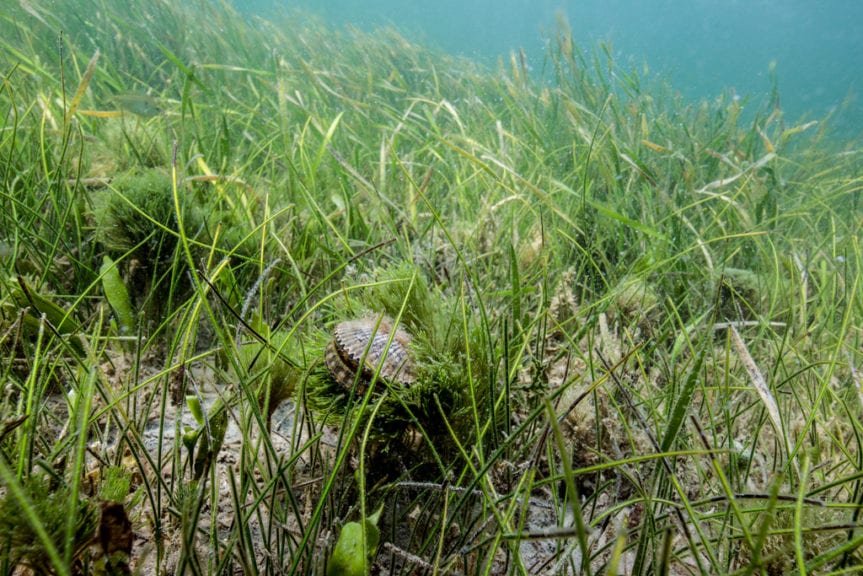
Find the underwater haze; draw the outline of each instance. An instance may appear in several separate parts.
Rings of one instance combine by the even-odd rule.
[[[542,71],[546,39],[552,34],[561,16],[567,21],[582,50],[589,50],[600,40],[610,43],[618,62],[667,80],[672,87],[691,100],[712,99],[729,90],[756,103],[762,103],[777,82],[787,120],[820,119],[832,113],[834,132],[846,138],[857,138],[863,127],[863,108],[859,96],[863,79],[863,3],[858,0],[440,0],[258,0],[234,0],[239,10],[267,17],[277,10],[297,8],[319,14],[330,23],[355,25],[365,29],[391,25],[412,40],[491,64],[514,49],[523,48],[534,71]]]

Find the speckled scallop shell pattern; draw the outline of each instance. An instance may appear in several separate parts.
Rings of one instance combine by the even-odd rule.
[[[378,318],[361,319],[343,322],[335,327],[333,340],[327,345],[324,357],[327,368],[334,380],[344,388],[349,389],[353,388],[359,369],[360,375],[356,393],[362,393],[370,382],[379,364],[383,361],[379,375],[382,379],[408,386],[414,383],[416,379],[410,351],[411,335],[402,328],[395,329],[391,319],[383,317],[378,324]],[[393,337],[387,350],[387,344],[392,333]]]

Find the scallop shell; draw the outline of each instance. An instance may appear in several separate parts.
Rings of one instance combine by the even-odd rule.
[[[355,392],[361,394],[365,390],[382,360],[379,377],[395,383],[409,386],[415,382],[414,367],[410,351],[411,335],[402,328],[395,328],[392,319],[383,316],[378,323],[378,318],[369,318],[342,322],[335,327],[333,340],[327,345],[324,356],[325,363],[335,382],[348,389],[354,388],[358,369],[360,373]],[[387,347],[391,334],[392,340]]]

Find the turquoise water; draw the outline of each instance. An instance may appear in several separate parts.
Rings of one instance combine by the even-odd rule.
[[[754,104],[764,100],[772,88],[771,66],[774,70],[787,123],[834,114],[833,126],[840,135],[856,139],[863,130],[863,104],[859,95],[863,87],[863,2],[856,0],[368,0],[299,0],[294,2],[271,0],[234,0],[240,10],[267,16],[280,7],[306,9],[337,25],[349,23],[369,30],[386,24],[395,27],[409,39],[492,64],[515,48],[523,48],[534,71],[542,68],[546,39],[554,30],[558,15],[564,16],[584,50],[601,40],[611,43],[619,64],[648,69],[650,75],[666,79],[674,88],[693,100],[711,99],[730,89]]]

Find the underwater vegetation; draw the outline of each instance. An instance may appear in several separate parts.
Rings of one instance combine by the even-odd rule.
[[[550,40],[541,75],[530,74],[519,51],[490,69],[419,46],[391,30],[334,29],[299,12],[275,21],[241,18],[228,4],[99,0],[93,5],[16,3],[0,20],[0,110],[0,573],[77,574],[178,573],[211,574],[666,574],[833,573],[860,569],[861,431],[861,148],[831,136],[829,122],[786,119],[777,96],[761,110],[729,92],[710,101],[687,102],[668,86],[618,66],[607,46],[580,47],[563,22]]]

